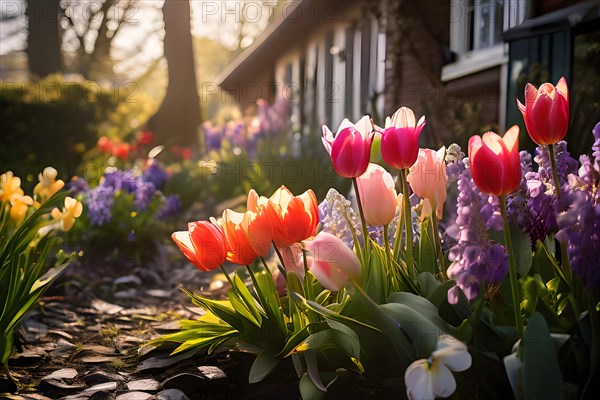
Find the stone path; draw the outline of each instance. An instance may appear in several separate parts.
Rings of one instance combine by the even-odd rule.
[[[186,287],[195,291],[205,291],[216,297],[223,297],[227,290],[223,276],[199,273],[193,266],[167,268],[168,263],[159,268],[141,268],[133,267],[118,269],[121,273],[100,270],[81,272],[86,266],[75,267],[46,297],[39,308],[28,316],[19,332],[22,349],[10,362],[11,372],[20,384],[19,393],[11,398],[28,399],[102,400],[106,399],[129,400],[159,399],[163,400],[208,399],[299,399],[297,379],[291,368],[282,368],[261,384],[247,384],[249,369],[254,356],[239,353],[223,352],[209,356],[175,357],[150,351],[143,344],[159,335],[179,330],[178,320],[198,318],[205,311],[193,306],[179,290],[180,282],[186,283]]]

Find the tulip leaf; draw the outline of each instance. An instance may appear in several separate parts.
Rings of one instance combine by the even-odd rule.
[[[288,339],[284,347],[278,355],[283,358],[291,355],[295,348],[311,334],[319,331],[328,328],[328,323],[322,322],[315,323],[309,324],[299,331],[292,334]]]
[[[329,329],[321,330],[310,335],[295,348],[295,351],[300,352],[304,352],[308,350],[323,350],[331,348],[340,349],[350,356],[355,358],[359,358],[360,348],[359,341],[357,335],[352,331],[350,335],[341,330]]]
[[[387,284],[388,280],[386,276],[386,256],[379,246],[372,242],[370,247],[371,249],[371,257],[369,257],[369,269],[365,268],[366,271],[363,272],[363,288],[370,298],[378,304],[382,304],[385,300],[387,289]]]
[[[438,286],[425,297],[437,308],[439,308],[442,303],[447,297],[448,290],[455,285],[455,280],[450,280],[443,283]]]
[[[304,374],[301,378],[299,382],[299,388],[302,400],[321,400],[326,398],[326,393],[318,389],[311,379],[308,374]]]
[[[423,297],[428,297],[436,288],[440,286],[439,282],[431,272],[421,272],[417,278],[418,282],[419,282],[420,292]]]
[[[261,327],[262,317],[260,320],[256,318],[235,290],[230,290],[228,293],[228,297],[231,304],[235,311],[250,322],[258,327]]]
[[[253,315],[256,320],[260,323],[261,319],[261,314],[265,315],[264,309],[261,306],[252,295],[246,286],[236,272],[233,278],[233,282],[235,289],[239,295],[246,305],[248,309]]]
[[[560,399],[564,398],[562,377],[561,375],[555,346],[550,334],[548,326],[542,315],[536,311],[529,319],[524,333],[522,353],[523,366],[522,373],[525,399]]]
[[[249,374],[249,383],[257,383],[263,380],[268,374],[272,372],[279,363],[282,358],[277,356],[280,352],[273,346],[269,346],[259,353],[252,365]]]
[[[406,305],[397,303],[389,303],[380,306],[381,310],[388,316],[398,323],[398,330],[404,332],[410,339],[417,353],[417,357],[427,357],[435,348],[438,338],[447,331],[443,329],[418,311]],[[396,334],[400,337],[400,331]]]
[[[229,306],[231,302],[212,300],[190,292],[185,289],[182,290],[191,298],[193,303],[208,310],[239,331],[244,332],[244,326],[242,322],[235,311]]]
[[[526,276],[531,268],[533,259],[530,240],[529,236],[520,229],[511,225],[510,230],[517,267],[517,270],[520,276]]]
[[[421,232],[419,244],[419,270],[422,272],[428,272],[434,274],[438,271],[435,248],[432,240],[431,221],[429,218],[425,218],[421,223],[420,232]]]

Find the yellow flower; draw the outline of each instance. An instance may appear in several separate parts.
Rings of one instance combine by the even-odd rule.
[[[20,188],[21,182],[20,178],[14,176],[13,171],[8,171],[0,176],[0,201],[4,202],[8,200],[13,206],[16,200],[24,195],[24,191]]]
[[[20,224],[24,218],[28,210],[29,206],[33,205],[33,199],[29,196],[19,196],[14,198],[11,202],[12,206],[11,206],[9,215],[10,219],[14,221],[15,223]]]
[[[40,203],[44,202],[61,189],[62,189],[65,183],[61,180],[56,180],[57,174],[58,174],[57,170],[52,167],[46,167],[43,172],[38,175],[39,183],[35,187],[33,191],[36,200]],[[39,207],[39,203],[35,205]]]
[[[71,197],[65,197],[65,205],[62,211],[62,213],[58,208],[54,208],[51,213],[52,218],[58,221],[61,230],[66,231],[70,230],[74,224],[75,218],[81,216],[83,209],[82,203]]]

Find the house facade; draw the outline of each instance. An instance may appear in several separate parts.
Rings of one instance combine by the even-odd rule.
[[[320,125],[324,123],[336,128],[344,117],[355,119],[370,113],[379,124],[401,105],[410,107],[419,115],[428,116],[422,145],[437,146],[452,140],[460,142],[483,129],[501,130],[520,121],[515,113],[515,96],[522,96],[526,79],[534,83],[557,80],[564,74],[569,81],[577,78],[577,68],[582,69],[580,80],[596,68],[592,60],[577,60],[577,36],[586,35],[591,48],[596,42],[600,24],[597,1],[533,0],[402,0],[292,0],[277,12],[267,30],[223,71],[219,83],[224,90],[234,95],[243,108],[250,110],[259,96],[272,101],[279,95],[292,103],[293,126],[303,135],[320,134]],[[593,101],[600,101],[597,89],[590,95]]]

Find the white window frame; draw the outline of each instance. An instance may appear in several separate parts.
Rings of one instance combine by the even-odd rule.
[[[474,50],[468,51],[469,29],[467,22],[468,10],[467,0],[450,0],[450,50],[456,54],[457,60],[450,64],[445,65],[442,69],[441,79],[445,82],[465,76],[497,66],[508,63],[508,47],[503,43],[479,49],[479,37],[475,36]],[[532,0],[505,0],[503,13],[503,32],[521,23],[525,18],[531,5]],[[475,6],[482,0],[474,0]],[[492,7],[493,13],[496,7]],[[476,14],[476,20],[480,14]]]

